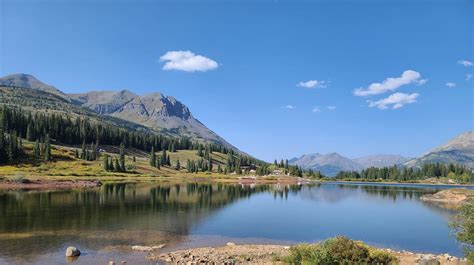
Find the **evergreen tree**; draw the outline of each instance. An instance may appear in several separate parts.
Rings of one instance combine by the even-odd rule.
[[[36,140],[33,150],[33,154],[36,159],[39,159],[41,156],[41,150],[39,140]],[[77,154],[77,150],[76,148],[76,152]]]
[[[115,171],[119,172],[121,171],[121,167],[119,161],[120,160],[116,157],[115,156],[114,167]]]
[[[46,161],[50,161],[51,159],[51,149],[49,135],[47,134],[45,139],[45,143],[44,160]]]
[[[109,167],[109,157],[108,155],[104,155],[102,159],[103,159],[103,167],[104,171],[108,171],[110,170]]]
[[[121,172],[125,172],[126,171],[125,162],[125,154],[124,150],[125,146],[122,141],[122,143],[120,145],[119,158],[120,156],[120,170]]]
[[[151,148],[151,149],[149,161],[150,162],[150,166],[155,167],[156,167],[156,157],[154,147]]]

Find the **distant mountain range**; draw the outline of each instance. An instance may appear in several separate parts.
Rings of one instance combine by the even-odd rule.
[[[470,131],[458,136],[439,147],[435,148],[426,154],[418,158],[409,159],[399,155],[381,154],[368,156],[352,159],[343,156],[337,153],[321,154],[309,154],[289,160],[290,164],[299,166],[305,169],[311,169],[316,171],[320,171],[327,176],[334,176],[341,171],[359,171],[366,168],[373,167],[381,167],[397,165],[411,167],[419,167],[426,163],[449,163],[460,164],[474,169],[474,132]]]
[[[80,94],[67,94],[53,86],[46,84],[29,74],[15,74],[0,78],[0,87],[8,88],[0,99],[0,103],[5,103],[23,105],[22,101],[36,109],[48,109],[52,107],[64,111],[72,111],[79,115],[94,115],[100,118],[110,118],[115,124],[119,123],[134,124],[165,135],[179,137],[183,136],[209,143],[220,144],[238,150],[221,137],[201,123],[198,119],[194,118],[187,106],[170,96],[166,97],[160,93],[156,93],[140,96],[128,90],[116,91],[96,91]],[[39,94],[35,91],[42,92],[47,94]]]
[[[348,158],[337,153],[321,154],[317,153],[315,154],[310,154],[304,155],[298,158],[294,158],[288,161],[290,164],[299,166],[305,169],[313,169],[311,170],[319,171],[328,176],[334,176],[341,171],[359,171],[366,168],[373,167],[379,167],[399,165],[409,160],[407,158],[397,155],[393,155],[383,154],[367,156],[353,159]]]

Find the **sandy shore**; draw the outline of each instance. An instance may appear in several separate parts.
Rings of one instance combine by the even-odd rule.
[[[229,242],[227,245],[218,247],[206,247],[175,251],[167,253],[162,253],[151,251],[146,258],[153,261],[161,261],[170,264],[284,264],[279,260],[284,256],[288,255],[290,246],[274,245],[239,245]],[[400,265],[423,264],[458,265],[463,264],[467,264],[465,260],[445,254],[439,255],[415,253],[404,251],[396,251],[388,249],[381,249],[391,253],[397,257]]]

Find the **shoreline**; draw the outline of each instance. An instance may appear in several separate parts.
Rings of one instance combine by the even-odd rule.
[[[36,179],[33,180],[29,179],[23,179],[19,181],[12,181],[14,180],[0,182],[0,190],[18,190],[33,191],[56,190],[68,190],[80,188],[94,188],[99,187],[103,184],[97,180],[58,180]]]
[[[157,177],[143,176],[124,177],[120,176],[111,177],[107,176],[102,177],[92,176],[71,177],[69,176],[36,176],[19,180],[7,178],[0,179],[0,190],[44,190],[59,189],[63,190],[81,188],[92,188],[99,187],[104,183],[117,183],[124,182],[143,183],[166,182],[184,182],[207,183],[222,183],[248,185],[279,184],[287,185],[316,184],[341,184],[364,185],[403,186],[433,187],[450,188],[461,188],[474,189],[474,184],[454,184],[422,182],[400,182],[368,181],[336,180],[318,179],[314,179],[286,176],[265,176],[261,177],[249,176],[232,176],[220,175],[216,176],[206,175],[191,175],[173,176],[161,176]]]
[[[368,184],[372,185],[377,184],[393,186],[401,186],[405,185],[416,186],[431,186],[461,188],[470,188],[474,189],[474,184],[456,184],[442,183],[420,182],[398,182],[376,181],[363,181],[341,180],[312,180],[313,182],[318,183],[322,183],[345,184],[362,184],[360,185]]]
[[[164,252],[157,250],[149,251],[146,259],[152,261],[163,262],[166,264],[175,264],[179,263],[190,264],[198,264],[202,263],[207,264],[285,264],[283,260],[290,252],[291,246],[287,245],[263,244],[237,244],[230,242],[222,246],[200,247]],[[459,265],[467,264],[465,259],[447,254],[440,254],[418,253],[403,250],[399,251],[386,248],[382,248],[370,247],[376,251],[383,251],[396,257],[401,265],[422,264]]]

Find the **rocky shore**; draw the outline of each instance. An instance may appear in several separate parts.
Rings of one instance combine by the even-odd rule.
[[[19,180],[8,180],[0,181],[0,189],[9,190],[54,190],[61,189],[84,188],[90,188],[97,187],[101,186],[101,182],[96,180],[36,180],[23,179]]]
[[[471,198],[474,198],[474,190],[465,189],[457,188],[442,190],[434,194],[429,194],[421,196],[420,199],[425,202],[433,203],[443,207],[450,208],[456,208],[462,205],[466,201]]]
[[[184,250],[175,251],[167,253],[160,253],[156,251],[150,251],[146,259],[154,261],[161,261],[167,264],[283,264],[282,258],[289,254],[290,246],[272,245],[239,245],[229,242],[225,246],[197,248]],[[399,264],[403,265],[422,264],[455,265],[462,265],[467,264],[465,260],[445,254],[438,255],[414,253],[406,251],[396,251],[389,249],[380,249],[392,254],[397,257]]]

